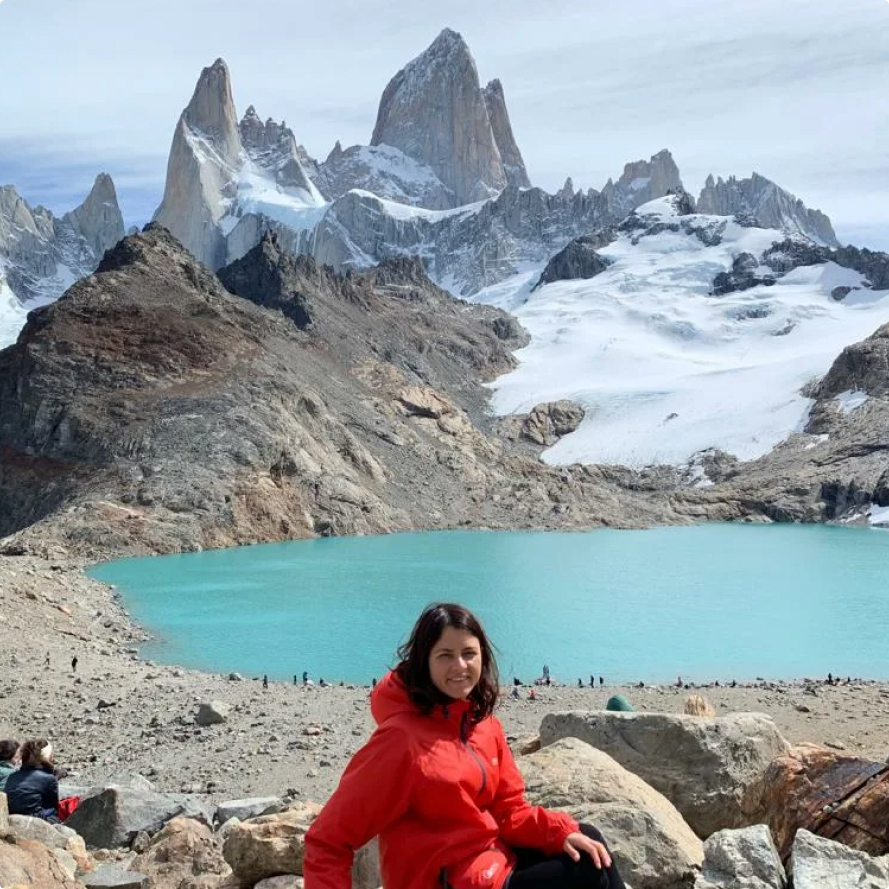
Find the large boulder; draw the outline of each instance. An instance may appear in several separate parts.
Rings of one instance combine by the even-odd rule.
[[[757,825],[737,830],[722,830],[711,835],[704,844],[704,862],[702,873],[695,884],[695,889],[783,889],[787,884],[785,871],[768,827],[764,825]]]
[[[676,807],[698,836],[705,838],[719,829],[744,827],[756,823],[746,804],[748,789],[760,779],[773,759],[790,748],[769,716],[755,713],[741,713],[709,718],[679,715],[642,713],[586,712],[573,711],[546,715],[541,725],[541,744],[545,746],[565,737],[576,737],[607,753],[624,767],[664,794]]]
[[[206,825],[193,819],[178,817],[170,821],[152,840],[147,850],[135,858],[131,865],[133,869],[150,876],[152,889],[196,889],[201,883],[198,878],[212,874],[224,876],[232,872],[223,857],[219,843]]]
[[[41,889],[80,889],[80,884],[71,879],[50,849],[38,842],[20,837],[10,833],[0,834],[0,885],[7,888],[31,886]]]
[[[748,804],[760,819],[769,824],[783,859],[789,854],[797,831],[801,828],[871,855],[889,854],[889,767],[885,764],[842,754],[820,745],[798,745],[774,760],[756,785],[749,790]]]
[[[554,445],[561,437],[576,430],[584,418],[585,410],[582,406],[568,399],[562,399],[554,402],[547,402],[536,405],[522,422],[521,431],[522,436],[538,444],[548,446]]]
[[[518,761],[527,785],[527,796],[533,804],[568,812],[579,821],[596,825],[605,836],[621,874],[636,889],[678,889],[692,886],[703,859],[702,844],[669,801],[639,778],[623,768],[608,755],[574,738],[566,738]]]
[[[305,849],[305,833],[321,808],[311,804],[299,804],[283,812],[259,817],[237,825],[230,831],[224,843],[223,854],[235,877],[243,883],[252,885],[266,878],[286,874],[301,875]]]
[[[43,819],[24,815],[10,815],[9,820],[9,829],[18,836],[27,839],[37,841],[50,848],[64,849],[70,839],[76,836],[76,832],[65,825],[55,825]]]
[[[816,836],[804,829],[796,834],[792,849],[792,872],[794,889],[827,889],[834,887],[841,889],[885,889],[889,884],[889,856],[874,858],[862,852],[850,849],[842,844]]]
[[[109,848],[128,845],[139,832],[144,831],[150,835],[156,833],[171,819],[180,815],[197,818],[208,824],[212,823],[212,817],[200,800],[192,796],[168,795],[113,786],[83,800],[65,824],[80,834],[89,848]]]

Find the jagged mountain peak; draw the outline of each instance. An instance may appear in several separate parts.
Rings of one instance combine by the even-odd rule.
[[[384,89],[370,146],[389,145],[432,169],[444,185],[454,193],[457,206],[490,197],[508,184],[509,178],[498,143],[498,132],[509,157],[508,165],[521,167],[518,175],[524,175],[524,167],[513,139],[501,93],[494,97],[496,109],[493,123],[485,94],[481,89],[475,63],[463,37],[446,28],[431,45],[396,74]]]
[[[731,215],[744,219],[749,219],[763,227],[781,230],[790,235],[798,235],[823,244],[834,246],[839,245],[830,220],[822,211],[807,208],[800,199],[761,174],[753,172],[749,178],[739,179],[733,175],[724,180],[719,176],[715,182],[712,174],[708,176],[697,203],[699,212],[717,215]]]
[[[238,145],[238,129],[229,70],[224,60],[218,58],[212,65],[203,69],[198,79],[193,95],[183,112],[182,119],[190,128],[211,139],[215,146],[226,159],[230,160],[237,155]]]
[[[508,115],[503,87],[499,79],[494,79],[488,83],[483,92],[486,107],[497,147],[500,153],[508,184],[517,187],[530,187],[530,182],[523,158],[516,142]]]

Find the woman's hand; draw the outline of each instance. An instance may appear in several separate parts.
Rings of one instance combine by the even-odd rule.
[[[588,854],[598,869],[611,867],[612,860],[604,844],[590,838],[579,832],[573,832],[566,837],[562,849],[575,861],[579,861],[582,853]]]

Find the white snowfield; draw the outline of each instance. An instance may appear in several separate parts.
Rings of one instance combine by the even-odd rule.
[[[3,275],[2,267],[0,267],[0,349],[3,349],[15,343],[19,333],[26,321],[27,311],[9,287]]]
[[[691,233],[666,231],[651,235],[624,233],[599,253],[614,264],[593,279],[556,282],[530,292],[542,268],[479,292],[473,300],[497,305],[515,314],[532,336],[530,344],[518,352],[519,367],[493,382],[493,410],[500,415],[526,412],[539,403],[565,398],[581,403],[588,413],[579,428],[542,454],[549,464],[616,463],[637,467],[657,463],[684,465],[699,451],[718,447],[744,460],[761,456],[792,433],[802,431],[812,402],[799,394],[802,386],[825,373],[844,346],[860,341],[889,320],[889,291],[877,292],[863,287],[861,275],[832,263],[795,269],[773,284],[719,297],[709,296],[715,274],[731,269],[733,259],[744,251],[757,256],[785,236],[779,231],[740,227],[731,217],[691,216],[682,218],[711,230],[723,229],[721,244],[709,248]],[[655,221],[677,221],[670,199],[659,199],[636,210]],[[839,404],[847,411],[862,404],[860,393],[845,393]],[[858,288],[840,302],[831,299],[831,290],[841,284]]]

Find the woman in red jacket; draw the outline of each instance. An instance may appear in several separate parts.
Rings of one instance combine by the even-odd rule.
[[[492,715],[500,692],[497,668],[488,640],[477,618],[461,605],[439,604],[427,608],[419,618],[407,643],[399,649],[400,664],[373,689],[371,709],[378,726],[366,745],[353,756],[332,796],[307,833],[304,866],[305,889],[350,889],[353,853],[375,836],[379,836],[383,889],[505,889],[567,889],[625,889],[600,832],[567,816],[530,805],[524,798],[524,785],[499,721]]]

